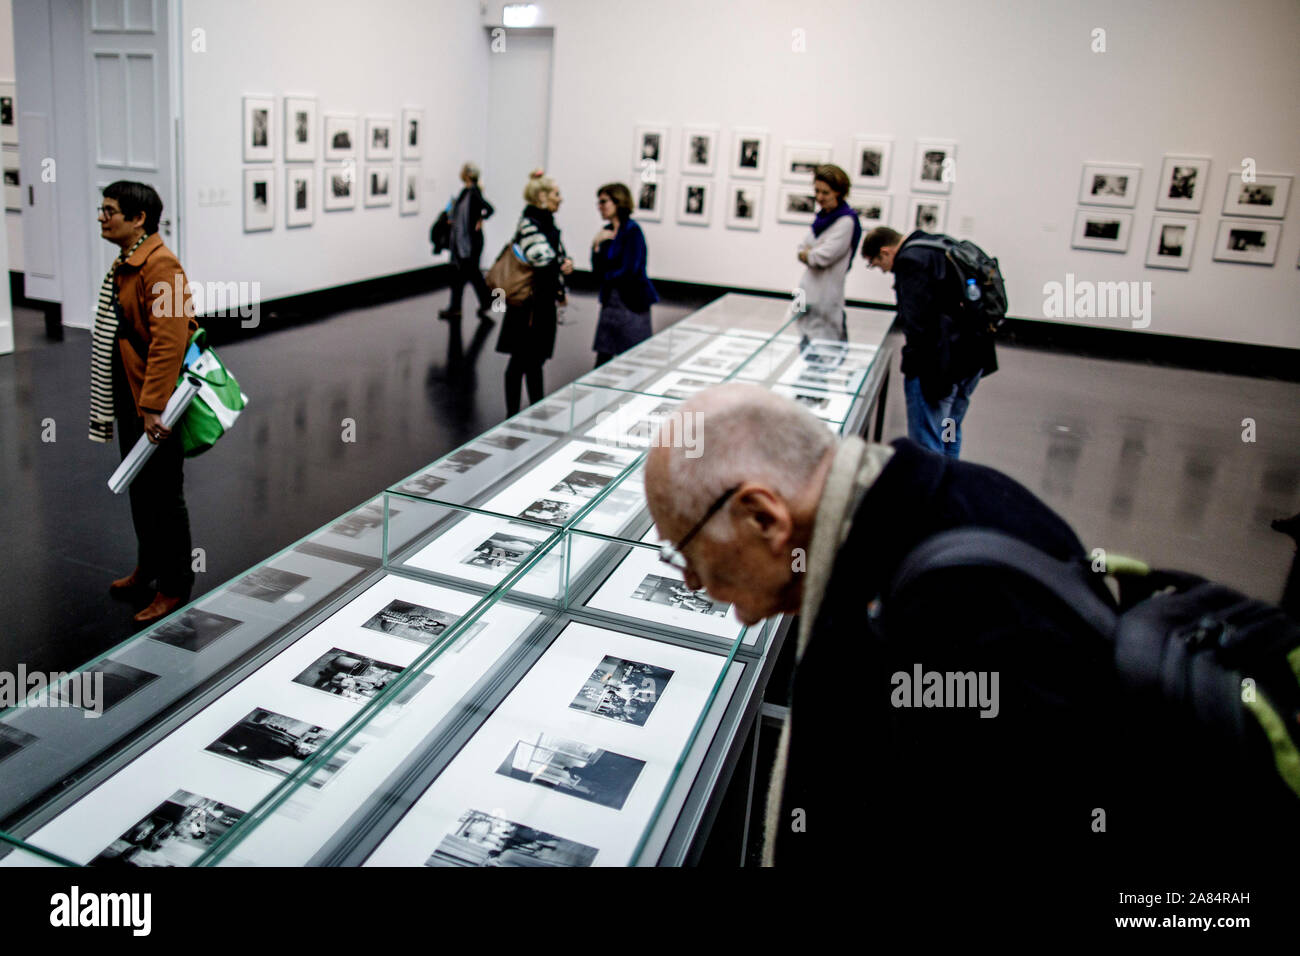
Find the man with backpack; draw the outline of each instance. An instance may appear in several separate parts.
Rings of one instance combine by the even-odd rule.
[[[980,378],[998,370],[992,334],[1005,312],[1005,296],[995,262],[972,244],[917,230],[906,237],[886,225],[871,230],[863,240],[862,254],[870,266],[894,273],[898,312],[906,336],[902,359],[909,437],[924,447],[957,459],[961,446],[961,423]]]

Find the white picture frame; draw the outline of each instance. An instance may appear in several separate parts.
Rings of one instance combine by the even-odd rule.
[[[1142,169],[1138,164],[1127,164],[1084,163],[1078,201],[1082,205],[1134,208],[1136,204]]]
[[[1237,219],[1220,219],[1213,256],[1214,261],[1256,264],[1271,266],[1276,262],[1277,249],[1280,243],[1282,222],[1278,221],[1245,220]]]
[[[22,192],[21,173],[18,147],[14,145],[4,145],[2,153],[5,208],[10,211],[22,211]]]
[[[785,142],[783,150],[781,178],[784,183],[799,184],[812,181],[816,166],[829,163],[833,154],[833,146],[827,143],[817,142]]]
[[[806,226],[810,226],[815,219],[817,208],[812,183],[800,186],[784,184],[779,188],[776,215],[776,219],[780,222]]]
[[[310,226],[314,223],[314,197],[316,177],[314,166],[296,165],[285,167],[285,221],[287,229]]]
[[[18,127],[17,128],[18,114],[16,99],[16,85],[14,80],[2,80],[0,84],[0,144],[11,146],[17,146],[19,142]]]
[[[358,117],[353,114],[332,113],[324,115],[322,140],[324,161],[335,162],[355,158],[357,154],[357,147],[359,132]]]
[[[634,170],[632,178],[632,191],[634,205],[633,216],[639,220],[650,222],[661,222],[663,217],[663,197],[667,188],[666,176],[656,173],[651,168],[647,177],[642,170]]]
[[[761,217],[763,202],[763,184],[752,181],[742,180],[728,182],[725,198],[725,224],[728,229],[759,230],[761,226]]]
[[[284,158],[286,162],[314,162],[317,157],[317,100],[311,97],[299,96],[284,96],[284,109],[283,123],[284,133]]]
[[[424,109],[417,107],[404,107],[401,112],[401,122],[399,134],[401,139],[401,159],[408,161],[422,159],[422,146],[425,132],[424,115]]]
[[[398,185],[399,193],[399,215],[406,216],[418,214],[420,209],[420,199],[421,185],[420,180],[421,168],[418,163],[410,163],[401,165],[401,179]],[[404,124],[403,129],[407,130]]]
[[[733,178],[762,179],[766,178],[769,136],[766,130],[757,128],[737,128],[732,130],[729,159],[729,175]]]
[[[930,233],[945,233],[948,207],[948,200],[939,196],[910,196],[905,234],[917,229]]]
[[[667,124],[646,123],[635,126],[634,134],[633,167],[639,171],[645,169],[648,163],[660,171],[666,170],[669,152],[669,128]]]
[[[684,175],[709,176],[714,175],[717,163],[717,154],[719,147],[719,132],[717,126],[685,126],[682,134],[680,170]]]
[[[275,100],[273,96],[244,95],[243,100],[243,162],[272,162],[275,158]]]
[[[1207,157],[1166,154],[1163,160],[1155,207],[1158,211],[1197,213],[1201,211],[1209,179],[1211,159]]]
[[[274,228],[275,219],[274,212],[275,201],[274,192],[274,169],[269,166],[244,170],[244,213],[243,222],[244,232],[268,231]]]
[[[1252,183],[1245,183],[1241,172],[1233,172],[1228,175],[1222,212],[1226,216],[1233,216],[1281,220],[1285,218],[1292,178],[1290,174],[1257,174]]]
[[[392,116],[367,116],[365,122],[365,158],[367,162],[380,162],[393,160],[395,154],[395,140],[396,132]]]
[[[677,211],[677,222],[681,224],[703,226],[710,226],[712,215],[714,181],[682,177],[679,192]]]
[[[1092,208],[1077,209],[1072,235],[1071,246],[1077,249],[1123,253],[1127,252],[1133,218],[1132,214]]]
[[[396,185],[393,165],[366,165],[364,172],[364,206],[369,207],[389,206],[393,205],[393,193]]]
[[[846,201],[857,214],[864,234],[877,226],[890,224],[892,210],[892,195],[885,193],[859,191],[851,189]]]
[[[350,210],[356,208],[356,196],[359,186],[355,163],[349,161],[341,164],[326,164],[322,168],[321,208],[326,211]]]
[[[957,145],[955,141],[942,139],[922,139],[917,142],[911,185],[912,191],[945,194],[951,193],[952,185],[956,178],[956,163]]]
[[[1146,258],[1146,267],[1186,271],[1190,269],[1196,233],[1199,220],[1194,218],[1158,215],[1153,217]]]
[[[852,158],[849,171],[852,188],[888,189],[892,158],[893,139],[884,137],[859,135],[854,138]]]

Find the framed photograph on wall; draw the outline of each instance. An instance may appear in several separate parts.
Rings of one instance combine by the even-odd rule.
[[[726,227],[736,229],[759,230],[763,189],[762,184],[742,181],[738,182],[728,182],[726,197]]]
[[[401,177],[399,207],[399,214],[404,216],[418,214],[420,206],[420,174],[421,168],[419,164],[404,164],[401,168]]]
[[[1127,251],[1132,221],[1132,214],[1104,211],[1092,209],[1077,209],[1071,244],[1072,248],[1123,253]]]
[[[677,219],[678,223],[707,226],[711,223],[712,203],[712,192],[714,185],[713,181],[683,178],[680,189]]]
[[[1279,219],[1284,218],[1292,179],[1291,175],[1256,175],[1253,182],[1244,182],[1242,172],[1229,173],[1222,213],[1229,215]]]
[[[365,160],[370,161],[379,161],[390,160],[394,158],[395,134],[392,118],[387,116],[372,116],[366,118],[365,127]]]
[[[683,131],[683,137],[681,170],[684,174],[707,176],[714,175],[718,142],[718,131],[716,127],[706,126],[688,126]]]
[[[245,162],[269,162],[275,160],[274,136],[273,125],[274,97],[246,96],[243,99],[243,158]]]
[[[817,207],[811,182],[800,186],[782,185],[779,192],[776,219],[781,222],[803,225],[811,225],[816,215]]]
[[[336,161],[354,158],[357,154],[358,120],[356,116],[349,114],[326,114],[324,118],[323,151],[325,161]]]
[[[1198,220],[1191,218],[1167,216],[1154,216],[1145,264],[1149,267],[1183,270],[1189,270]]]
[[[1271,265],[1275,263],[1278,246],[1280,242],[1281,223],[1222,219],[1219,224],[1213,257],[1217,261]]]
[[[365,188],[364,205],[368,207],[375,207],[392,205],[393,181],[393,166],[366,166],[365,171]]]
[[[19,154],[17,147],[5,145],[3,149],[3,173],[5,206],[6,210],[15,211],[21,211],[22,205],[21,175],[20,171]]]
[[[1130,207],[1135,207],[1141,171],[1141,165],[1125,165],[1089,163],[1084,165],[1078,203],[1088,205]]]
[[[401,111],[401,157],[405,160],[416,160],[422,158],[422,145],[424,130],[423,108],[407,107]]]
[[[949,140],[919,140],[916,149],[916,156],[912,180],[912,189],[917,192],[950,193],[956,174],[956,143]]]
[[[667,165],[669,130],[666,124],[640,124],[635,129],[634,156],[634,168],[640,171],[650,165],[657,170],[665,170]]]
[[[644,221],[658,222],[662,220],[662,197],[666,188],[666,182],[663,175],[652,175],[648,178],[639,170],[634,170],[630,183],[634,201],[634,217]]]
[[[244,169],[244,232],[272,230],[274,223],[273,169],[269,168]]]
[[[353,162],[323,166],[322,208],[327,211],[333,211],[356,208],[357,177],[356,167]]]
[[[904,235],[916,229],[929,233],[942,233],[945,229],[948,203],[946,199],[926,196],[911,196],[908,214]]]
[[[785,182],[794,184],[811,183],[816,166],[830,162],[834,148],[828,143],[787,142],[784,146],[781,179]]]
[[[767,168],[768,135],[765,130],[750,128],[740,128],[732,130],[732,137],[730,159],[730,176],[738,178],[761,179],[765,177]]]
[[[285,162],[310,162],[316,160],[317,152],[315,129],[317,125],[317,102],[314,98],[286,96],[284,100]]]
[[[866,188],[883,189],[888,187],[892,154],[892,139],[868,136],[859,136],[854,139],[853,155],[849,170],[851,182],[854,188]]]
[[[1201,212],[1205,191],[1208,185],[1210,157],[1165,155],[1156,200],[1156,209],[1164,211],[1196,213]]]
[[[892,204],[891,195],[851,191],[846,199],[857,214],[864,234],[877,226],[889,224]]]
[[[16,98],[16,86],[13,80],[0,81],[0,143],[7,145],[18,145]]]
[[[286,222],[288,228],[310,226],[314,220],[313,187],[315,176],[315,167],[301,166],[292,166],[285,169]]]

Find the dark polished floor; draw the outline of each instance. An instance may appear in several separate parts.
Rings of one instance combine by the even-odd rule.
[[[1268,520],[1300,510],[1300,385],[1004,347],[1001,371],[978,388],[967,422],[965,458],[1003,468],[1067,516],[1089,547],[1102,546],[1210,575],[1261,597],[1277,600],[1294,550],[1290,540],[1268,528]],[[196,595],[233,577],[504,418],[503,356],[495,352],[496,331],[469,319],[462,328],[433,318],[448,299],[445,290],[226,345],[220,350],[252,400],[240,423],[213,452],[186,465],[186,486],[195,546],[205,549],[206,571],[197,578]],[[134,542],[127,502],[110,494],[104,482],[117,463],[117,451],[86,440],[90,334],[69,329],[63,342],[46,342],[40,315],[20,308],[15,313],[17,352],[0,358],[0,524],[4,529],[0,595],[0,669],[67,670],[131,635],[130,608],[108,598],[106,584],[134,565]],[[550,390],[588,370],[597,306],[590,295],[575,294],[545,376]],[[900,379],[892,376],[888,435],[905,431]],[[700,303],[665,303],[655,308],[656,330],[674,322]],[[1255,419],[1257,442],[1242,442],[1242,418]],[[355,420],[356,442],[341,441],[344,418]],[[46,419],[53,419],[56,441],[41,441]]]

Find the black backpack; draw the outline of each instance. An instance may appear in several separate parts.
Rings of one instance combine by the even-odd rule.
[[[933,239],[915,239],[907,242],[907,247],[931,248],[941,250],[953,267],[952,272],[959,287],[955,294],[963,306],[963,316],[971,331],[988,334],[995,333],[1005,321],[1008,305],[1004,281],[997,259],[990,256],[970,240],[957,240],[945,234]],[[977,300],[968,299],[967,287],[969,279],[974,279],[980,294]]]
[[[886,609],[920,579],[933,572],[981,568],[1016,575],[1028,586],[1036,585],[1057,610],[1082,622],[1113,647],[1113,664],[1128,710],[1149,727],[1157,726],[1186,753],[1219,757],[1244,769],[1243,783],[1264,781],[1271,798],[1300,816],[1300,786],[1300,626],[1280,608],[1188,573],[1151,570],[1131,559],[1110,559],[1102,574],[1112,574],[1121,586],[1117,605],[1108,604],[1096,591],[1098,572],[1084,559],[1064,562],[1019,539],[990,529],[968,528],[942,532],[921,543],[903,560],[880,604]]]

